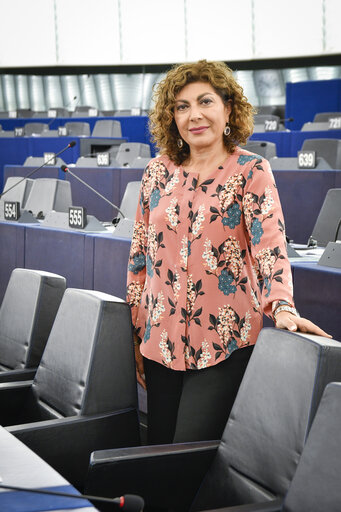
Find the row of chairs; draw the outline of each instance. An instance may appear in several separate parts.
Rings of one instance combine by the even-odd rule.
[[[92,131],[90,129],[90,124],[86,122],[76,121],[71,121],[67,122],[58,130],[49,130],[50,123],[36,122],[29,122],[24,124],[22,135],[27,136],[53,137],[58,136],[84,136],[122,138],[121,123],[117,120],[97,120]],[[15,134],[14,130],[8,130],[8,131],[0,129],[0,136],[5,137],[11,137]]]
[[[93,495],[111,497],[125,493],[139,494],[153,510],[196,511],[204,510],[249,511],[316,512],[323,510],[338,512],[341,499],[339,481],[341,454],[341,384],[330,384],[341,381],[341,343],[326,338],[268,328],[261,331],[221,440],[157,446],[140,446],[136,378],[134,365],[133,342],[129,307],[124,301],[100,292],[67,288],[65,280],[60,276],[27,269],[14,269],[0,311],[0,331],[1,355],[7,359],[1,362],[0,423],[32,449],[79,489]],[[33,343],[41,351],[43,337],[46,342],[42,357],[31,361],[34,367],[25,372],[26,357],[33,353]],[[41,319],[48,312],[48,320]]]
[[[17,109],[13,111],[0,111],[0,118],[34,118],[67,117],[94,117],[98,116],[119,117],[148,115],[148,110],[138,108],[114,110],[99,110],[95,107],[87,106],[76,106],[74,110],[71,111],[63,107],[52,108],[46,111],[34,111],[27,108]]]
[[[137,392],[130,311],[128,304],[113,296],[96,291],[67,288],[65,277],[42,271],[16,268],[12,272],[0,310],[0,423],[48,462],[79,489],[83,485],[91,452],[99,448],[132,446],[140,444],[140,435],[138,417]]]
[[[50,178],[24,179],[20,177],[9,177],[6,181],[4,192],[13,187],[0,201],[0,220],[4,220],[4,200],[19,202],[20,211],[30,212],[35,217],[39,219],[44,219],[49,212],[68,212],[68,208],[73,206],[71,185],[69,181]],[[125,191],[120,204],[120,209],[127,219],[134,219],[137,207],[140,186],[140,182],[133,181],[127,183]],[[24,215],[20,222],[29,222],[29,219]]]
[[[316,169],[326,170],[333,169],[337,169],[341,170],[341,139],[331,139],[324,138],[320,139],[305,139],[300,150],[305,151],[316,151]],[[275,142],[263,141],[249,140],[244,147],[247,150],[258,154],[269,160],[272,170],[299,170],[298,161],[297,157],[277,157],[277,148]]]
[[[151,159],[150,145],[136,142],[130,142],[111,146],[107,151],[109,154],[109,166],[119,168],[123,167],[138,168],[144,168]],[[75,165],[78,167],[99,167],[100,165],[96,153],[90,155],[80,156],[77,160]],[[28,156],[23,165],[26,167],[37,167],[44,164],[44,157],[38,157]],[[59,167],[65,163],[60,157],[56,162],[56,166]]]

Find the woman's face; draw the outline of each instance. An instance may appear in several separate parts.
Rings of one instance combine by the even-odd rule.
[[[174,115],[174,119],[181,137],[187,142],[191,149],[197,149],[213,147],[215,145],[222,144],[223,140],[223,131],[229,119],[231,108],[230,104],[225,105],[220,97],[209,83],[203,82],[195,82],[187,85],[178,93],[175,99]]]

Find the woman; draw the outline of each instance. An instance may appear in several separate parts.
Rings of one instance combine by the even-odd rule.
[[[287,258],[283,217],[273,176],[268,162],[261,157],[240,148],[236,144],[245,144],[253,129],[253,110],[233,76],[231,70],[223,63],[201,61],[174,67],[159,85],[155,95],[155,105],[150,117],[150,128],[162,155],[150,161],[143,176],[128,269],[128,301],[131,305],[135,337],[135,350],[138,382],[148,389],[148,438],[150,443],[166,443],[220,438],[248,361],[262,325],[263,312],[274,319],[276,327],[324,335],[328,335],[309,321],[300,317],[294,307],[290,264]]]

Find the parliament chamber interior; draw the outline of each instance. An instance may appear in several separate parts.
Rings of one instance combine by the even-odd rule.
[[[254,131],[244,147],[270,162],[283,210],[296,309],[332,336],[328,338],[276,329],[271,319],[264,316],[264,323],[221,440],[152,446],[147,444],[147,393],[136,381],[130,307],[126,301],[127,266],[142,176],[150,159],[158,155],[158,148],[151,142],[148,113],[152,107],[152,87],[163,79],[171,65],[129,65],[97,69],[93,61],[88,74],[83,67],[66,70],[0,65],[0,510],[4,512],[125,510],[138,511],[257,511],[308,512],[341,511],[340,477],[341,457],[341,73],[340,49],[331,61],[311,57],[296,59],[249,60],[226,61],[251,104],[257,109]]]

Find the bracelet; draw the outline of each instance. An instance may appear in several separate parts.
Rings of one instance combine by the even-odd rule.
[[[294,307],[287,305],[279,305],[275,310],[273,313],[273,316],[275,320],[278,313],[282,311],[286,311],[289,312],[298,317],[300,317],[300,316],[298,312]]]

